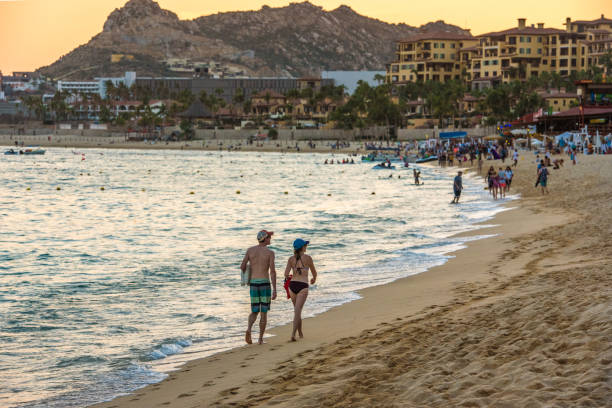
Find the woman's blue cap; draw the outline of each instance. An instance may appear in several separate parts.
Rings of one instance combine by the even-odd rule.
[[[300,249],[306,245],[309,244],[309,241],[306,241],[300,238],[298,238],[293,242],[293,246],[295,250],[299,250]]]

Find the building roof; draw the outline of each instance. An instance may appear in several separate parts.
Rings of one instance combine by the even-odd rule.
[[[197,100],[191,104],[187,110],[178,114],[178,116],[188,118],[208,118],[213,117],[212,113],[201,101]]]
[[[570,21],[570,24],[576,24],[595,25],[604,23],[612,23],[612,20],[610,19],[605,18],[603,14],[602,13],[601,18],[594,20],[582,20]]]
[[[481,48],[477,45],[474,46],[461,48],[460,51],[478,51],[479,48]]]
[[[431,32],[419,33],[412,36],[399,42],[414,42],[426,40],[454,40],[458,41],[469,40],[476,40],[477,38],[471,35],[454,33],[438,31],[433,31]]]
[[[550,28],[540,28],[527,26],[523,28],[517,27],[501,31],[496,32],[492,32],[479,35],[478,37],[494,37],[508,35],[540,35],[561,34],[576,35],[579,33],[570,33],[565,30]]]
[[[266,98],[267,94],[271,98],[286,98],[285,96],[275,91],[270,89],[266,89],[261,91],[254,95],[252,95],[252,98]]]
[[[474,97],[473,95],[469,94],[465,94],[463,98],[463,101],[468,102],[475,102],[480,100],[484,100],[485,98],[484,96],[478,97]]]
[[[548,92],[540,94],[541,97],[545,99],[556,98],[574,98],[574,99],[579,97],[579,95],[575,93],[553,93]]]
[[[612,34],[609,30],[601,29],[588,29],[587,31],[588,33],[599,34]]]
[[[591,107],[585,106],[583,116],[591,116],[608,115],[612,115],[612,107]],[[555,115],[549,116],[549,118],[564,118],[577,117],[582,116],[580,111],[580,107],[575,107],[568,110],[559,113]]]

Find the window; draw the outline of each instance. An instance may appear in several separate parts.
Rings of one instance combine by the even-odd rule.
[[[438,54],[436,53],[433,54],[434,59],[438,59]]]
[[[488,77],[489,76],[489,72],[487,71],[485,71],[485,77]]]
[[[550,62],[550,67],[553,68],[551,67],[556,67],[556,60],[552,59]]]
[[[526,42],[531,43],[531,37],[529,36],[527,37],[526,38]]]
[[[440,46],[440,48],[445,48],[445,43],[441,43]]]
[[[404,75],[402,75],[402,81],[405,81],[406,80],[406,76]]]
[[[526,49],[527,54],[531,54],[531,49],[529,48]]]
[[[524,48],[520,48],[519,52],[520,54],[524,54],[525,52]]]
[[[542,38],[540,35],[538,38],[538,42],[541,43],[542,43]]]
[[[450,47],[454,49],[455,47],[455,43],[451,43],[450,46]]]
[[[572,67],[576,67],[577,63],[577,60],[575,59],[571,59],[571,65]]]
[[[498,65],[498,60],[492,60],[491,63],[491,65]]]
[[[438,43],[434,43],[434,48],[438,48]]]
[[[497,76],[497,71],[493,71],[493,76]]]
[[[522,36],[520,36],[520,42],[523,43],[524,41],[524,37]]]
[[[558,101],[556,100],[555,99],[553,103],[556,105],[558,104]]]
[[[571,54],[573,56],[577,55],[577,51],[576,47],[572,47]]]
[[[568,60],[566,59],[561,59],[559,62],[559,66],[562,67],[567,67],[568,65]]]
[[[399,76],[396,75],[392,76],[392,82],[398,82],[398,77]]]
[[[441,53],[440,55],[439,53],[439,58],[442,59],[446,58],[445,57],[445,54]]]
[[[489,61],[487,60],[485,60],[484,63],[485,66],[488,66],[489,65]]]
[[[539,47],[537,51],[539,52],[537,53],[541,55],[542,53],[542,49],[540,48]]]
[[[563,102],[563,106],[566,106],[566,101],[564,98]]]

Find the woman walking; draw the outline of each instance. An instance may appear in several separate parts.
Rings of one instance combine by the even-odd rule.
[[[301,313],[308,295],[309,282],[308,278],[310,270],[312,277],[310,284],[316,283],[317,273],[312,258],[305,254],[309,242],[299,238],[293,242],[294,251],[294,255],[289,258],[284,274],[286,280],[290,279],[289,286],[289,294],[294,306],[294,313],[293,328],[291,337],[291,341],[296,341],[296,331],[301,339],[303,338]],[[292,277],[289,273],[293,271]]]

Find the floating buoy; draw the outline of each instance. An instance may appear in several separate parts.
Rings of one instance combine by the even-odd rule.
[[[144,192],[146,190],[143,188],[140,190]]]
[[[90,176],[90,173],[87,173],[88,176]]]
[[[195,194],[192,190],[189,194],[191,195]]]
[[[100,190],[103,191],[106,189],[104,187],[100,187]]]
[[[32,189],[29,187],[25,190],[29,191]]]
[[[371,195],[375,195],[375,192],[372,192]]]
[[[331,193],[328,193],[327,196],[331,196]]]
[[[60,190],[62,189],[58,186],[57,188],[56,186],[56,190]]]
[[[237,189],[236,194],[240,194],[241,193],[239,189],[238,191]]]
[[[245,176],[241,175],[239,176],[242,178]]]
[[[83,176],[83,173],[80,173],[80,176]]]
[[[284,194],[287,195],[288,195],[288,191],[285,191]]]

